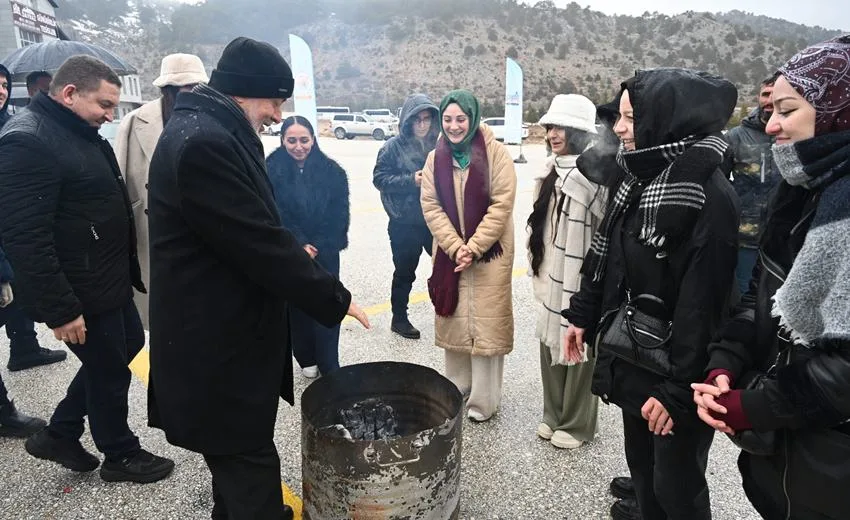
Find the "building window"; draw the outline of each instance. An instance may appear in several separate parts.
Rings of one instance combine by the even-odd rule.
[[[23,29],[19,29],[20,35],[21,47],[23,47],[37,43],[42,42],[42,38],[41,34]]]

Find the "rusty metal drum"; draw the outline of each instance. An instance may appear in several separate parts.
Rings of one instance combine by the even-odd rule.
[[[450,520],[458,518],[459,509],[463,397],[454,384],[433,369],[415,364],[392,362],[379,362],[347,366],[312,383],[302,395],[302,479],[305,520]],[[370,407],[365,403],[376,405],[378,418],[368,420],[392,425],[375,429],[376,434],[364,436],[346,421],[354,410],[359,411]]]

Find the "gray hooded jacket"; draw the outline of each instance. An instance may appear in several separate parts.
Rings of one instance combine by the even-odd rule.
[[[403,106],[400,119],[400,134],[386,142],[379,152],[373,174],[373,183],[380,192],[384,209],[392,222],[425,226],[420,201],[420,189],[415,182],[415,173],[423,168],[428,154],[434,149],[439,131],[439,108],[424,94],[415,94],[408,97]],[[413,125],[416,115],[424,110],[429,110],[432,114],[432,124],[429,133],[424,140],[417,139],[413,133]]]

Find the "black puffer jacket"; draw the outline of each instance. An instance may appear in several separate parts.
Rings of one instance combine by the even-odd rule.
[[[756,108],[743,120],[739,126],[732,129],[725,136],[730,145],[729,154],[733,186],[741,201],[742,212],[741,216],[740,235],[741,244],[753,248],[758,247],[759,225],[765,215],[765,208],[771,192],[782,179],[774,163],[771,148],[774,138],[765,133],[765,123],[760,120],[758,108]]]
[[[640,415],[640,409],[649,397],[655,397],[665,406],[678,428],[697,423],[690,384],[701,377],[708,357],[706,348],[726,315],[737,255],[738,208],[735,194],[719,167],[704,185],[706,202],[690,236],[664,259],[656,258],[655,249],[638,242],[637,237],[641,224],[634,204],[617,222],[613,233],[604,279],[594,284],[590,276],[583,276],[581,290],[570,299],[570,307],[562,313],[573,324],[586,330],[586,341],[591,344],[597,323],[605,312],[619,308],[626,299],[626,285],[630,286],[631,294],[651,293],[666,301],[673,323],[673,333],[670,343],[674,375],[667,379],[618,360],[608,353],[599,352],[591,390],[608,402],[613,402],[631,414]],[[638,72],[634,81],[633,104],[636,116],[635,128],[636,142],[643,148],[676,141],[690,135],[704,135],[721,130],[734,106],[734,96],[726,95],[730,85],[726,81],[678,74],[674,68]]]
[[[426,95],[416,94],[407,98],[400,114],[400,134],[389,140],[379,151],[373,173],[373,184],[380,192],[383,205],[391,221],[425,226],[420,200],[420,187],[415,184],[415,173],[423,168],[428,154],[434,149],[439,131],[439,110]],[[421,141],[414,136],[413,127],[415,116],[424,110],[429,110],[432,115],[431,129],[425,140]]]
[[[28,110],[12,119],[0,133],[0,229],[5,250],[15,270],[17,285],[16,296],[30,317],[53,328],[69,322],[82,314],[97,314],[122,307],[132,298],[132,286],[144,292],[135,245],[135,227],[128,195],[111,147],[94,128],[68,109],[39,92],[33,99]]]

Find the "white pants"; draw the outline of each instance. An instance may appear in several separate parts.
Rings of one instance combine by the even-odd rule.
[[[500,403],[504,364],[504,356],[475,356],[468,354],[445,350],[445,373],[447,378],[454,383],[463,394],[468,397],[467,404],[468,409],[476,411],[486,418],[492,416],[498,409]]]

